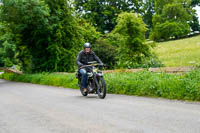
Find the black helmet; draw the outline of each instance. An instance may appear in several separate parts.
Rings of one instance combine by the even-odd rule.
[[[91,48],[91,44],[87,42],[84,44],[84,49],[87,48]]]

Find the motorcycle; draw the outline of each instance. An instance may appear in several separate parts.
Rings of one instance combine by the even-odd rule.
[[[104,67],[104,65],[98,64],[97,64],[95,60],[94,62],[88,62],[89,65],[85,65],[79,68],[79,69],[76,74],[76,78],[78,79],[78,84],[80,88],[81,93],[83,96],[87,96],[89,94],[98,94],[99,98],[104,99],[106,96],[106,85],[103,75],[102,71],[99,69]],[[81,78],[82,78],[80,73],[79,70],[83,68],[86,68],[87,72],[87,90],[85,93],[81,84]]]

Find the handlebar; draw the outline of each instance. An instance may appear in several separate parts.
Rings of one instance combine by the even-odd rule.
[[[107,65],[102,64],[104,65],[100,64],[92,64],[88,65],[84,65],[80,67],[80,69],[88,67],[97,66],[107,67],[105,66]]]

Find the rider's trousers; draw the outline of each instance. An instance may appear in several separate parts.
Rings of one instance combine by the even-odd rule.
[[[82,79],[81,83],[83,88],[87,88],[87,73],[85,69],[80,69],[80,74],[81,72]]]

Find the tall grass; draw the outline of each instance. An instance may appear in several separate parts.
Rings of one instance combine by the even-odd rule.
[[[7,80],[15,81],[20,82],[24,82],[37,84],[46,85],[58,86],[62,87],[71,88],[77,89],[79,87],[75,84],[77,84],[77,79],[76,79],[74,74],[50,74],[46,73],[38,74],[25,74],[21,75],[10,73],[5,73],[4,75],[3,73],[3,78]]]
[[[156,52],[159,58],[165,66],[173,67],[178,66],[192,66],[200,64],[200,36],[197,36],[189,38],[179,40],[163,42],[162,43],[158,43],[157,47],[155,49],[155,54]]]
[[[158,97],[173,99],[187,100],[200,101],[200,70],[196,70],[188,73],[184,75],[177,75],[162,73],[153,73],[145,71],[144,72],[130,73],[109,73],[105,74],[105,81],[106,79],[108,93],[120,94],[133,95],[143,96]],[[75,74],[49,74],[43,73],[45,74],[31,74],[33,75],[27,74],[22,75],[10,74],[4,74],[3,77],[4,79],[17,81],[24,82],[40,84],[45,85],[62,86],[62,87],[78,89],[77,83],[77,79],[75,78]]]
[[[175,75],[163,73],[140,72],[136,73],[115,73],[107,75],[105,75],[106,81],[108,85],[109,91],[111,93],[123,94],[132,95],[147,96],[156,97],[160,97],[172,99],[191,100],[196,100],[200,101],[200,71],[193,71],[189,73],[184,75]]]

